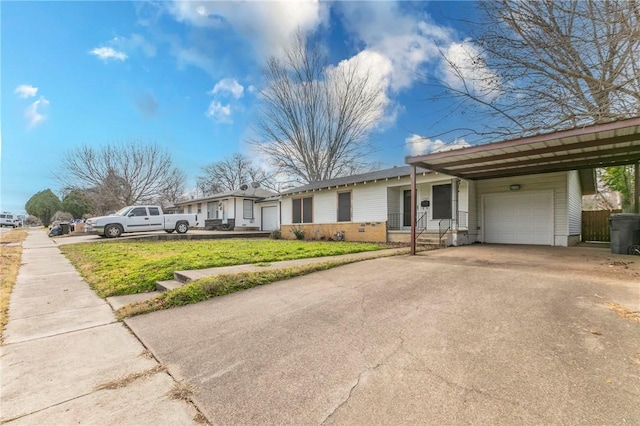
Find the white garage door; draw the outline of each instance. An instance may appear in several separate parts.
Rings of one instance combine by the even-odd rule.
[[[535,192],[528,192],[489,194],[484,197],[484,243],[520,244],[553,245],[553,191]]]
[[[276,206],[271,206],[269,207],[262,207],[262,213],[261,211],[262,219],[262,230],[267,231],[271,231],[279,228],[278,213]]]

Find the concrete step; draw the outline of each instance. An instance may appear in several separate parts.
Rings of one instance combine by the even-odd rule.
[[[149,300],[155,297],[160,294],[160,291],[153,291],[151,292],[142,293],[132,294],[134,295],[115,296],[107,297],[106,300],[111,306],[114,311],[126,305],[138,302]]]
[[[174,274],[174,280],[179,282],[183,284],[185,284],[193,280],[188,274],[188,271],[179,271],[175,271]]]
[[[186,283],[175,280],[167,280],[165,281],[157,281],[156,284],[156,290],[159,291],[166,291],[181,287]]]
[[[433,245],[437,246],[441,245],[441,242],[437,239],[419,239],[415,241],[417,245]]]

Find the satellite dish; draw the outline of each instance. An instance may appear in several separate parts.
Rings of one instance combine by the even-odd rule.
[[[244,191],[248,189],[248,185],[244,184],[243,183],[240,187],[240,190]]]
[[[255,181],[251,183],[252,188],[257,189],[260,185],[260,183],[256,181]]]

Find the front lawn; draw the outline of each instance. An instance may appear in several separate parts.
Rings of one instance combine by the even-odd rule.
[[[139,241],[123,242],[114,241],[86,244],[73,244],[61,246],[60,249],[78,270],[100,297],[140,293],[154,290],[156,281],[173,279],[173,271],[257,263],[269,263],[282,260],[289,260],[346,254],[359,252],[379,250],[387,247],[382,244],[367,243],[247,239],[231,239],[229,240],[205,240],[155,241],[143,242]]]

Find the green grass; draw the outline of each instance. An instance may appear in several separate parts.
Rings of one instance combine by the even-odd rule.
[[[181,241],[130,241],[124,242],[114,241],[86,244],[73,244],[61,246],[61,250],[78,270],[100,297],[140,293],[154,290],[156,281],[173,279],[173,271],[197,269],[245,264],[267,264],[278,261],[337,255],[383,249],[386,245],[369,243],[243,239],[229,240]]]

